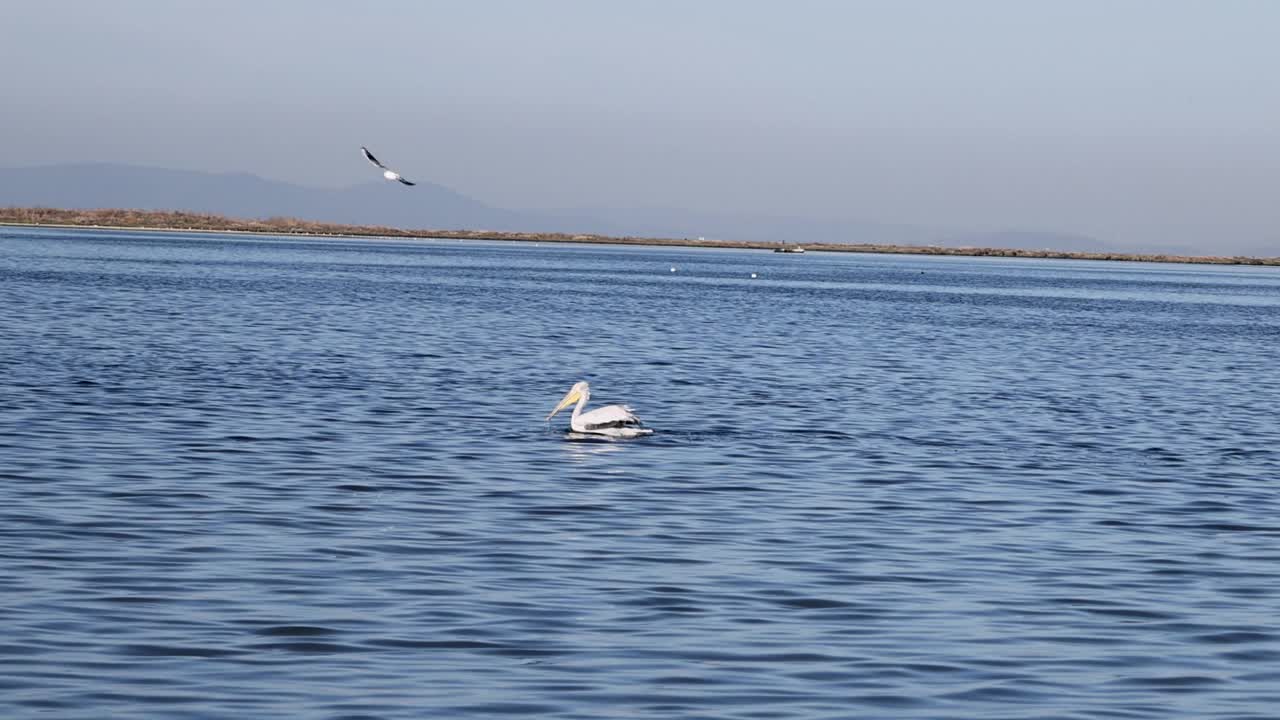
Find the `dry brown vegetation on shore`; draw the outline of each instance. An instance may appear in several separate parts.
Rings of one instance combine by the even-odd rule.
[[[0,207],[0,223],[6,224],[170,230],[346,236],[504,240],[552,242],[708,247],[773,250],[781,243],[766,242],[635,237],[618,237],[587,234],[511,232],[482,230],[405,229],[381,226],[360,226],[317,222],[291,218],[239,219],[204,213],[118,209],[70,210],[65,209]],[[1280,257],[1269,258],[1059,251],[998,248],[955,248],[951,247],[868,244],[802,243],[810,251],[1038,258],[1280,266]]]

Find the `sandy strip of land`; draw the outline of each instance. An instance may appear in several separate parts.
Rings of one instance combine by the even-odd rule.
[[[381,226],[365,226],[324,223],[287,218],[248,220],[201,213],[107,209],[79,210],[40,208],[0,208],[0,225],[127,230],[263,234],[324,237],[452,239],[693,247],[769,250],[783,248],[783,243],[770,242],[598,235],[593,234],[539,233],[473,230],[405,229]],[[787,248],[803,247],[806,252],[828,252],[1033,258],[1112,261],[1280,266],[1280,257],[1206,256],[1017,249],[1007,248],[922,246],[857,243],[788,243]]]

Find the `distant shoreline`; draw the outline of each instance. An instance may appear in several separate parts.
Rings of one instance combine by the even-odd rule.
[[[247,220],[202,213],[106,209],[84,210],[0,207],[0,225],[78,229],[149,230],[157,231],[289,235],[308,237],[454,239],[744,249],[774,250],[784,246],[781,242],[740,241],[560,233],[535,233],[480,230],[408,230],[399,228],[315,222],[290,218],[271,218],[264,220]],[[1280,257],[1263,258],[1239,256],[1199,256],[1106,252],[1083,252],[1005,248],[787,242],[788,247],[799,246],[810,252],[826,252],[1026,258],[1231,265],[1280,266]]]

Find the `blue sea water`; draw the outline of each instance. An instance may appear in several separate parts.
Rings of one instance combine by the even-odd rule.
[[[1280,713],[1280,270],[1260,268],[440,241],[340,240],[4,228],[0,243],[0,716],[78,718],[1276,718]],[[629,443],[566,439],[567,416],[542,420],[572,383],[589,379],[596,403],[630,403],[657,433]]]

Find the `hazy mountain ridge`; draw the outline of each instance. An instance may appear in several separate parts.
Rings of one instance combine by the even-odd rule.
[[[424,181],[412,188],[376,181],[337,189],[309,187],[265,179],[246,173],[221,174],[116,164],[97,163],[0,169],[0,206],[180,210],[253,218],[287,217],[346,224],[380,225],[417,229],[475,229],[513,231],[585,233],[619,236],[710,238],[728,240],[1000,247],[1078,251],[1107,251],[1114,248],[1096,239],[1073,234],[1014,230],[973,233],[938,228],[846,219],[797,217],[705,211],[680,208],[580,208],[549,210],[515,210],[495,207],[438,184]]]
[[[496,229],[516,229],[524,222],[521,214],[489,206],[439,185],[423,182],[413,189],[378,181],[339,189],[315,188],[268,180],[246,173],[220,174],[112,164],[88,164],[0,169],[0,204],[12,206],[38,206],[80,208],[121,208],[194,211],[260,218],[293,217],[343,223],[447,228],[470,227],[481,221]]]

